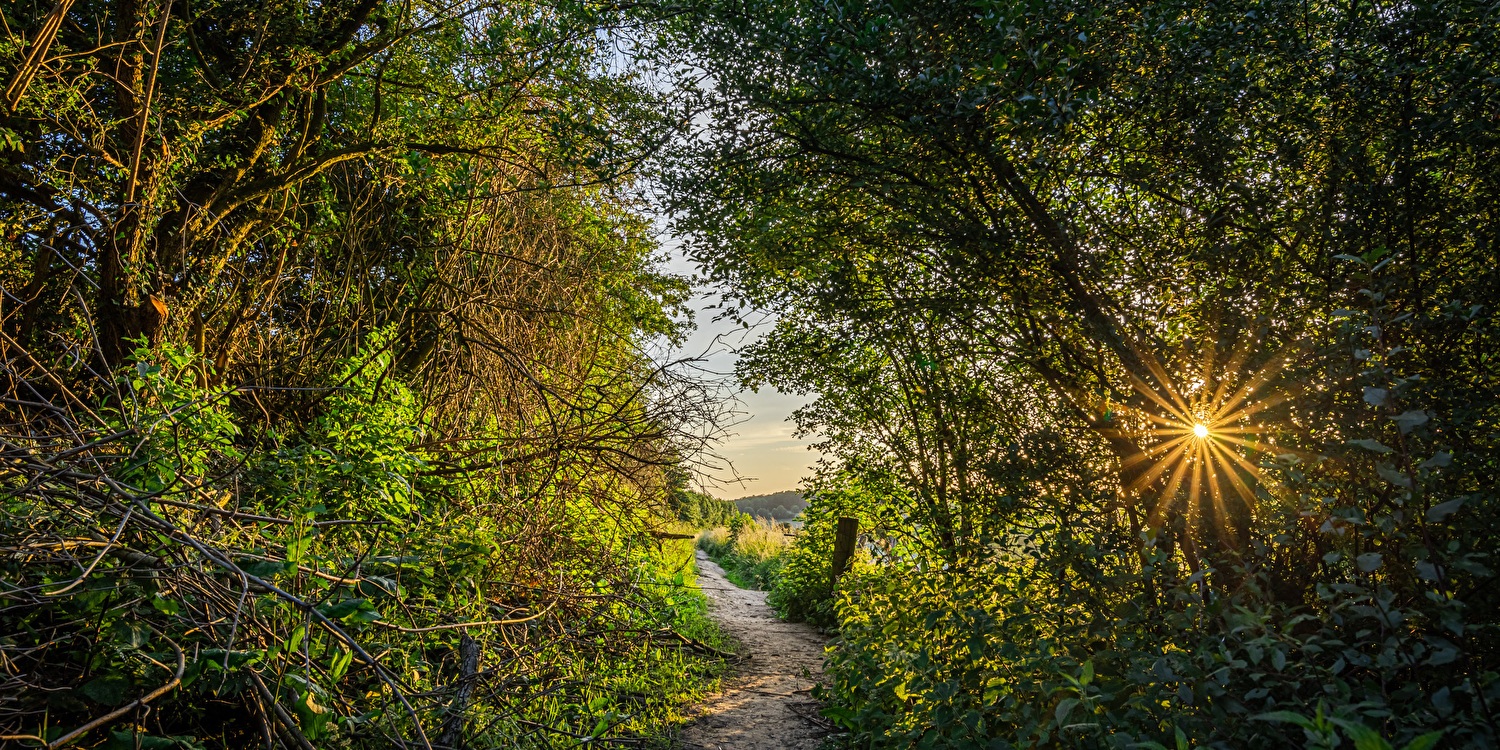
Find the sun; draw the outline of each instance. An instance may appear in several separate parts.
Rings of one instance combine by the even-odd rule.
[[[1253,372],[1245,367],[1255,343],[1246,339],[1221,363],[1214,343],[1207,343],[1197,365],[1184,368],[1173,378],[1155,357],[1138,349],[1137,354],[1149,372],[1130,376],[1132,388],[1145,399],[1142,405],[1121,410],[1120,429],[1104,430],[1106,436],[1127,438],[1141,449],[1122,461],[1122,475],[1129,478],[1123,488],[1127,495],[1156,496],[1150,514],[1153,525],[1162,523],[1170,509],[1182,503],[1191,522],[1197,519],[1201,509],[1210,512],[1221,533],[1229,535],[1227,497],[1231,493],[1252,510],[1256,504],[1255,486],[1268,483],[1263,471],[1245,455],[1266,452],[1273,446],[1259,437],[1268,429],[1254,418],[1293,397],[1293,389],[1272,387],[1278,376],[1300,350],[1296,345],[1285,348]]]

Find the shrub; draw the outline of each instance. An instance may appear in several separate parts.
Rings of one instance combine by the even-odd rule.
[[[768,597],[768,603],[785,619],[795,622],[807,622],[827,629],[836,625],[832,580],[832,559],[837,519],[841,517],[853,518],[858,522],[862,540],[880,540],[879,545],[867,541],[865,554],[856,553],[850,568],[856,568],[869,561],[869,550],[876,547],[884,552],[895,551],[889,532],[896,521],[880,509],[890,507],[889,496],[902,494],[902,490],[886,478],[874,476],[858,477],[846,472],[815,480],[813,490],[808,496],[813,502],[803,514],[804,523],[792,545],[784,553],[784,561],[774,586]]]

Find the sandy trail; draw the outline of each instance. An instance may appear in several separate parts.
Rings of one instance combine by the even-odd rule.
[[[727,632],[743,644],[747,659],[740,664],[735,675],[725,680],[722,691],[709,699],[698,718],[683,728],[677,740],[684,750],[707,748],[714,750],[816,750],[827,732],[816,723],[817,704],[808,693],[816,680],[821,679],[824,639],[812,625],[781,622],[766,604],[766,592],[739,589],[727,580],[722,569],[699,550],[697,554],[698,581],[711,604],[711,614]]]

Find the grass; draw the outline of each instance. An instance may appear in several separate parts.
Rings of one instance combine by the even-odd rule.
[[[786,532],[786,526],[769,520],[757,519],[738,525],[736,529],[718,527],[699,534],[697,545],[725,570],[727,579],[741,588],[767,590],[774,584],[783,564],[792,539]]]
[[[654,638],[614,654],[613,659],[597,659],[568,665],[579,671],[575,678],[590,685],[593,699],[583,712],[609,728],[603,736],[645,743],[647,747],[668,747],[676,728],[688,720],[689,710],[717,688],[729,665],[722,657],[687,645],[672,637]],[[651,599],[650,612],[639,625],[663,630],[669,629],[695,643],[724,652],[734,651],[735,644],[708,615],[708,600],[697,587],[692,540],[665,540],[641,562],[641,586]]]

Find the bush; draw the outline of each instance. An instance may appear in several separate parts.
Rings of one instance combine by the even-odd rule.
[[[691,547],[684,541],[653,544],[590,503],[572,497],[502,513],[506,488],[469,475],[456,482],[429,473],[414,396],[391,375],[382,332],[330,374],[335,382],[301,430],[268,430],[252,444],[230,408],[230,390],[198,384],[207,364],[186,346],[139,347],[121,385],[125,402],[98,410],[107,423],[81,471],[99,471],[88,505],[111,520],[116,538],[84,569],[56,539],[89,541],[93,521],[65,510],[78,501],[74,480],[7,485],[0,532],[7,545],[42,552],[0,560],[0,573],[23,603],[0,612],[0,631],[10,634],[19,671],[53,689],[20,692],[26,701],[0,712],[0,722],[28,714],[52,716],[52,738],[164,684],[172,688],[151,706],[158,727],[179,727],[235,745],[258,740],[255,711],[224,696],[275,698],[293,719],[281,723],[319,746],[388,746],[386,735],[410,736],[419,720],[432,732],[444,727],[465,642],[488,671],[476,684],[494,680],[517,688],[477,695],[463,709],[478,744],[513,740],[540,727],[638,737],[681,719],[680,708],[708,691],[723,663],[700,645],[723,644],[690,580]],[[544,546],[522,535],[538,514],[549,516]],[[119,747],[164,740],[116,730]],[[389,686],[400,679],[414,695],[399,697]],[[176,746],[199,747],[179,728]]]
[[[812,503],[803,514],[804,523],[793,544],[784,554],[784,562],[767,601],[784,619],[795,622],[807,622],[823,628],[832,628],[836,624],[832,580],[832,559],[837,522],[840,517],[854,518],[858,522],[862,540],[881,540],[879,545],[867,544],[863,555],[857,550],[850,569],[870,562],[869,550],[877,548],[887,553],[895,548],[888,533],[896,519],[882,516],[880,509],[890,505],[879,498],[902,494],[902,490],[886,478],[840,473],[814,481],[814,490],[808,494]]]
[[[1059,593],[1052,578],[1033,561],[996,557],[953,568],[862,569],[853,573],[836,606],[841,639],[829,662],[828,716],[850,730],[855,746],[957,748],[1034,747],[1160,747],[1182,736],[1189,747],[1337,747],[1338,738],[1380,737],[1369,727],[1381,727],[1397,746],[1425,747],[1440,734],[1450,747],[1488,747],[1481,718],[1460,713],[1464,701],[1478,698],[1464,674],[1431,675],[1428,668],[1439,642],[1383,629],[1378,612],[1356,613],[1370,592],[1331,594],[1322,609],[1272,606],[1253,596],[1204,604],[1190,585],[1167,592],[1176,606],[1165,609],[1142,608],[1122,599],[1113,610],[1093,608]]]
[[[1203,587],[1159,540],[1148,537],[1142,552],[1127,534],[1073,535],[1069,527],[1047,522],[988,539],[983,551],[953,559],[915,547],[867,545],[834,594],[826,587],[833,515],[854,513],[850,499],[870,503],[866,516],[877,516],[890,498],[849,486],[815,495],[814,507],[770,598],[784,614],[836,627],[840,633],[829,663],[825,714],[849,731],[852,746],[954,748],[1063,747],[1140,748],[1423,747],[1494,747],[1485,705],[1496,705],[1500,687],[1493,673],[1466,671],[1460,646],[1462,634],[1490,629],[1454,598],[1397,594],[1395,565],[1423,576],[1423,562],[1400,563],[1393,553],[1328,552],[1310,600],[1290,599],[1277,564],[1285,549],[1259,548],[1222,576],[1239,582],[1232,591]],[[1284,544],[1306,532],[1308,510],[1268,516],[1258,534]],[[1468,522],[1444,509],[1427,517],[1434,535]],[[1369,548],[1377,530],[1360,543],[1343,531],[1341,541]],[[823,503],[847,503],[835,513]],[[1474,560],[1473,551],[1450,559]]]

